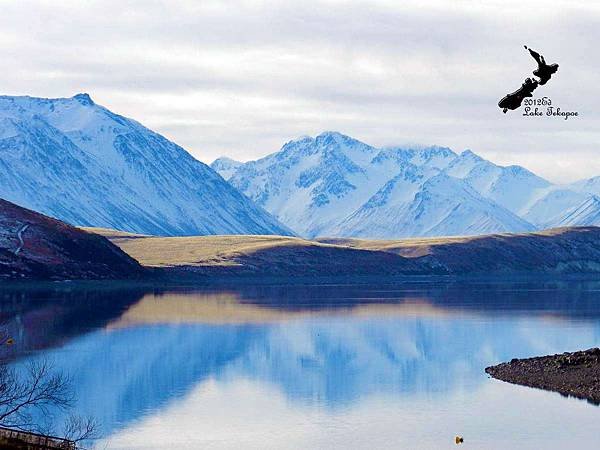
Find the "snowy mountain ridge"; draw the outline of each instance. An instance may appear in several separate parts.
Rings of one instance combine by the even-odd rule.
[[[600,194],[600,181],[589,180],[568,186],[555,185],[520,166],[499,166],[468,150],[459,154],[446,147],[426,146],[377,148],[337,132],[325,132],[315,137],[303,137],[286,143],[280,151],[254,161],[240,163],[229,160],[226,169],[221,169],[221,159],[211,165],[234,186],[285,224],[305,237],[327,236],[379,238],[519,232],[564,225],[593,225],[595,203],[589,201],[595,190]],[[566,211],[584,208],[585,214],[571,214],[567,220]]]
[[[78,94],[71,98],[46,99],[29,97],[0,96],[0,197],[20,205],[75,225],[105,227],[140,233],[164,235],[231,234],[291,234],[290,230],[265,211],[255,205],[224,181],[213,169],[198,161],[182,148],[135,121],[116,114],[97,104],[86,94]]]

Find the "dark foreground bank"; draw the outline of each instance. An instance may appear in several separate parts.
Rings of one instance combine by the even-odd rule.
[[[594,404],[600,405],[600,348],[593,348],[589,350],[523,359],[514,359],[509,362],[485,368],[486,373],[497,379],[511,383],[558,392],[562,395],[585,399]]]

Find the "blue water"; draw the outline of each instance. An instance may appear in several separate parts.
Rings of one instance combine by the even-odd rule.
[[[17,340],[10,356],[16,368],[38,358],[53,362],[55,369],[71,375],[77,398],[75,412],[95,417],[102,424],[102,438],[94,444],[101,449],[296,448],[454,448],[454,435],[464,436],[463,448],[483,449],[592,447],[598,442],[600,409],[584,401],[492,380],[483,372],[486,366],[513,358],[562,352],[600,346],[600,282],[572,282],[558,283],[373,284],[369,285],[261,286],[205,288],[146,288],[58,286],[33,290],[12,289],[0,295],[0,313],[5,326]]]

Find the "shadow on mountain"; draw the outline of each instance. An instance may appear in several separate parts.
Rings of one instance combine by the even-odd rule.
[[[166,268],[161,271],[167,279],[195,279],[199,276],[212,277],[321,277],[406,275],[435,274],[431,269],[425,267],[418,262],[392,253],[323,245],[311,243],[310,245],[296,245],[292,244],[275,246],[248,251],[231,256],[226,265],[185,265]]]

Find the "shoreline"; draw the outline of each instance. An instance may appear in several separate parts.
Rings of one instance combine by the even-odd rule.
[[[600,403],[600,348],[592,348],[587,350],[522,359],[514,359],[510,361],[486,368],[485,372],[493,378],[510,383],[530,387],[556,392],[564,396],[585,400],[599,407]]]
[[[597,273],[557,274],[540,272],[534,273],[501,274],[495,275],[352,275],[278,276],[265,276],[260,274],[244,275],[235,274],[214,276],[193,272],[187,273],[173,269],[151,269],[147,274],[134,278],[106,279],[60,279],[34,278],[20,279],[0,278],[1,289],[44,287],[69,287],[102,286],[109,288],[146,287],[211,287],[255,285],[360,285],[376,283],[394,284],[443,285],[466,284],[466,285],[515,283],[522,284],[545,282],[559,283],[572,282],[600,282],[600,278]]]

